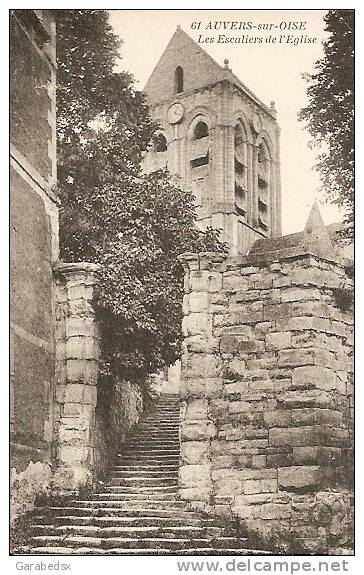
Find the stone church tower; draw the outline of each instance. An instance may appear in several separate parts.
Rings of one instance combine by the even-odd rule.
[[[153,147],[145,158],[144,170],[150,171],[167,166],[170,172],[180,176],[180,186],[193,190],[196,200],[196,207],[199,223],[203,230],[208,225],[222,229],[222,239],[229,243],[232,255],[245,254],[257,239],[281,236],[281,205],[279,147],[279,129],[273,102],[270,108],[263,103],[233,74],[226,59],[224,68],[216,62],[179,27],[178,27],[145,86],[145,90],[152,116],[160,125]]]

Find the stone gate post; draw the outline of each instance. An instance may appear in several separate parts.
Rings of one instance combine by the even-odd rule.
[[[55,410],[55,458],[57,465],[54,482],[61,489],[75,489],[84,484],[91,482],[93,477],[95,409],[97,400],[97,388],[99,349],[99,337],[93,304],[95,286],[97,282],[97,272],[100,267],[95,264],[81,262],[79,263],[58,263],[55,270],[56,280],[56,387]]]

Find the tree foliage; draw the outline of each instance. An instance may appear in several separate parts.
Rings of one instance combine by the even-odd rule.
[[[309,84],[307,91],[309,102],[308,106],[302,109],[299,114],[299,119],[305,122],[310,134],[314,138],[312,145],[319,147],[319,152],[317,167],[321,178],[323,188],[329,201],[337,205],[344,210],[347,226],[346,235],[351,237],[353,233],[354,209],[354,95],[353,91],[354,73],[354,12],[350,10],[331,10],[325,15],[326,31],[330,34],[323,44],[324,52],[324,57],[316,62],[313,74],[305,76]]]
[[[57,10],[57,55],[58,63],[57,96],[57,123],[59,161],[58,184],[62,205],[60,216],[61,257],[67,261],[89,261],[102,264],[97,305],[103,328],[103,349],[104,371],[138,381],[178,358],[181,333],[183,286],[183,268],[176,257],[186,251],[222,250],[226,247],[218,239],[218,232],[209,228],[205,234],[196,229],[192,193],[182,190],[165,170],[143,175],[141,168],[143,154],[151,143],[157,126],[151,120],[143,94],[135,90],[132,76],[126,72],[116,73],[115,68],[120,43],[109,26],[107,12],[98,10]]]

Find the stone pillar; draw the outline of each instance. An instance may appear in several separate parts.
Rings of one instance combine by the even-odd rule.
[[[75,489],[81,485],[91,482],[93,478],[94,440],[95,410],[97,399],[97,386],[99,351],[100,347],[98,331],[93,304],[94,288],[97,281],[96,276],[99,266],[89,263],[81,262],[67,264],[59,263],[56,267],[56,381],[55,416],[55,439],[56,451],[55,456],[58,467],[55,476],[55,483],[62,489]]]
[[[186,269],[185,286],[183,332],[185,338],[182,353],[182,372],[184,376],[181,382],[182,411],[181,416],[181,461],[179,472],[180,498],[191,501],[194,506],[207,509],[211,501],[212,490],[211,467],[211,441],[216,435],[216,430],[209,407],[209,398],[220,394],[222,385],[221,362],[217,357],[218,343],[212,336],[212,318],[210,305],[219,295],[222,283],[222,274],[214,271],[214,266],[225,258],[218,254],[205,254],[201,254],[198,260],[194,254],[185,254],[180,258]]]

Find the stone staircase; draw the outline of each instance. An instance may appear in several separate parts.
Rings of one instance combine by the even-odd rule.
[[[66,506],[37,508],[32,527],[32,534],[28,548],[32,554],[86,554],[151,555],[226,555],[262,553],[248,548],[246,539],[239,538],[203,513],[190,509],[188,503],[178,499],[179,431],[179,399],[174,396],[163,396],[154,410],[144,415],[134,432],[118,456],[107,483],[102,490],[86,498],[69,501]]]

